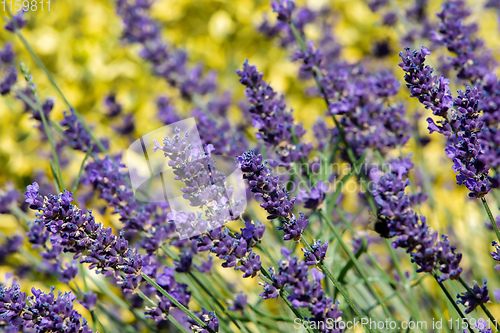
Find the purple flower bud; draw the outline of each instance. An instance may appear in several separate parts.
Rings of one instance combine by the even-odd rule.
[[[83,300],[79,301],[79,303],[83,305],[87,310],[92,311],[94,310],[97,302],[97,294],[96,294],[91,291],[87,292],[89,293],[83,293]]]
[[[487,303],[490,299],[488,295],[488,290],[486,285],[487,281],[485,278],[483,281],[483,286],[480,288],[475,280],[471,289],[472,293],[468,291],[458,295],[457,296],[458,299],[457,304],[461,304],[468,308],[465,311],[465,313],[468,314],[475,310],[476,306]]]
[[[24,14],[21,10],[18,14],[12,15],[12,19],[8,21],[8,23],[3,27],[8,31],[13,32],[17,29],[21,29],[27,24],[27,20],[24,18]]]
[[[239,311],[243,312],[247,304],[247,296],[241,292],[240,293],[236,295],[233,302],[232,301],[232,306],[229,307],[230,310],[235,311]]]
[[[280,0],[276,1],[271,2],[272,10],[278,14],[278,20],[286,22],[290,22],[292,14],[295,8],[295,5],[293,1],[287,0]]]

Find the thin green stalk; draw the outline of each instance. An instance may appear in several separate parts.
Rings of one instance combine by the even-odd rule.
[[[212,299],[213,299],[216,304],[222,311],[226,311],[227,310],[225,306],[220,302],[218,298],[214,296],[212,292],[208,290],[207,286],[200,281],[196,276],[196,275],[191,272],[188,272],[191,274],[188,274],[203,291]],[[242,328],[238,322],[232,315],[227,312],[226,313],[227,317],[241,330],[242,330]],[[247,332],[248,331],[249,331],[247,327],[244,324],[243,326]]]
[[[97,307],[98,307],[100,312],[104,313],[109,319],[111,319],[114,330],[113,332],[118,332],[121,330],[128,333],[137,333],[137,330],[132,328],[128,325],[123,326],[123,322],[121,319],[117,318],[115,313],[113,313],[100,303],[97,303]]]
[[[350,259],[353,263],[360,274],[362,278],[365,282],[368,288],[380,304],[388,318],[393,318],[392,314],[387,307],[373,287],[369,282],[366,274],[362,268],[354,254],[350,250],[347,246],[338,232],[336,227],[331,220],[326,217],[323,210],[320,210],[319,212],[323,219],[327,222],[335,237]]]
[[[348,304],[357,316],[362,320],[363,316],[359,311],[350,298],[347,292],[339,281],[338,281],[324,264],[322,261],[318,265],[323,272],[334,285],[336,289],[340,292]],[[312,252],[312,248],[305,238],[301,238],[307,248]],[[393,320],[392,314],[387,310],[386,315]],[[353,256],[350,256],[350,258],[354,263],[357,259]],[[337,238],[342,247],[342,242],[341,237]],[[371,328],[367,327],[368,331],[372,332]],[[340,236],[339,235],[335,229],[336,236]],[[376,300],[380,303],[381,299],[379,298]],[[384,307],[383,303],[381,303],[382,307]],[[371,285],[368,283],[367,281],[367,285]]]
[[[53,177],[54,177],[54,182],[55,188],[57,193],[61,193],[61,186],[60,184],[58,175],[55,164],[54,163],[51,159],[49,162],[49,163]]]
[[[347,292],[344,288],[326,267],[322,262],[319,266],[325,274],[334,285],[336,289],[340,292],[348,304],[357,316],[362,320],[363,316],[354,304],[347,293]],[[366,328],[369,332],[373,332],[371,328],[368,325]]]
[[[109,297],[115,304],[123,309],[130,311],[134,314],[136,318],[140,320],[147,326],[151,328],[150,322],[145,318],[144,313],[138,311],[130,306],[122,299],[115,294],[110,290],[109,286],[103,284],[99,279],[92,276],[93,275],[87,275],[92,281],[99,289],[102,293]]]
[[[193,313],[183,305],[179,302],[166,291],[152,279],[146,274],[141,272],[141,276],[145,281],[151,285],[164,296],[188,316],[192,319],[198,324],[209,331],[213,331],[202,321]]]
[[[220,309],[214,302],[214,301],[210,299],[204,294],[202,292],[200,288],[190,280],[188,275],[184,275],[185,279],[190,281],[185,281],[188,286],[189,284],[192,294],[193,298],[203,307],[208,309],[214,312],[219,321],[220,328],[224,331],[229,330],[228,322],[228,318],[222,316],[222,314],[219,309]],[[241,331],[241,327],[237,328]]]
[[[497,330],[499,329],[497,321],[495,318],[487,308],[484,303],[483,303],[478,300],[477,300],[480,305],[480,306],[484,312],[488,317],[493,324],[494,322],[495,327]],[[458,280],[466,289],[469,294],[475,298],[476,298],[475,294],[474,292],[462,277],[463,276],[459,276]]]
[[[485,197],[482,197],[481,200],[484,207],[487,213],[489,219],[492,224],[496,234],[497,238],[499,241],[500,243],[500,231],[498,226],[493,216]]]
[[[95,332],[99,332],[97,330],[97,323],[100,326],[103,332],[103,333],[107,333],[107,329],[105,327],[101,322],[98,317],[95,311],[94,310],[90,311],[90,312],[93,322],[94,326],[93,328]]]
[[[389,250],[390,255],[392,259],[397,272],[401,279],[405,281],[403,285],[413,307],[415,316],[417,321],[423,321],[420,313],[420,308],[418,305],[410,288],[408,288],[408,280],[402,269],[398,258],[394,249],[391,245],[388,239],[384,239],[386,246]]]
[[[250,304],[248,306],[257,314],[259,315],[275,321],[282,321],[292,323],[294,322],[294,320],[287,318],[280,317],[271,315],[267,313],[260,310],[254,306]]]
[[[258,249],[262,251],[271,262],[271,263],[273,266],[277,266],[278,264],[278,263],[272,256],[265,246],[264,246],[261,244],[260,244],[256,246]]]
[[[104,333],[106,333],[106,328],[103,326],[94,310],[88,310],[90,311],[93,322],[93,328],[97,333],[97,325],[98,323],[101,327]],[[86,275],[85,270],[82,263],[79,263],[79,270],[83,281],[85,294],[89,292],[89,289],[86,280]],[[78,287],[75,280],[75,285]]]
[[[87,152],[83,160],[82,161],[75,183],[72,190],[72,193],[75,193],[78,187],[82,172],[85,166],[85,163],[87,160],[92,151],[93,147],[90,147]]]
[[[185,333],[189,333],[172,315],[168,314],[167,318],[172,324],[182,332]],[[138,292],[139,297],[143,299],[149,306],[156,307],[157,305],[150,299],[140,290]]]
[[[20,223],[19,221],[20,226],[26,231],[29,231],[29,228],[28,223],[31,222],[31,219],[27,216],[25,212],[20,209],[17,205],[17,202],[16,204],[12,204],[10,207],[10,210],[13,215],[27,223]]]
[[[31,100],[29,98],[22,90],[18,89],[14,91],[16,95],[33,110],[37,110],[37,107],[35,103]],[[69,140],[68,136],[64,133],[64,131],[57,122],[54,121],[48,118],[48,122],[53,129],[62,137]],[[82,145],[86,144],[78,138],[77,138]]]
[[[467,319],[464,314],[458,306],[453,298],[447,289],[441,281],[440,282],[437,275],[434,271],[432,274],[434,277],[436,281],[446,296],[459,315],[462,319],[464,321],[468,323]],[[468,329],[470,333],[474,333],[475,332],[469,323],[468,328]]]
[[[109,156],[109,152],[102,144],[94,135],[86,123],[83,118],[79,113],[69,102],[61,90],[56,83],[52,75],[41,60],[36,54],[28,42],[17,28],[15,31],[16,34],[37,64],[44,72],[52,85],[57,91],[63,100],[67,107],[73,110],[75,115],[78,119],[82,125],[84,129],[91,138],[92,140],[103,153]]]
[[[55,147],[47,122],[45,115],[41,107],[41,104],[34,84],[33,79],[29,72],[29,70],[25,64],[21,61],[20,67],[23,74],[26,80],[29,85],[34,96],[36,101],[36,106],[42,120],[43,126],[47,136],[49,143],[51,147],[53,157],[57,173],[57,177],[60,189],[64,190],[65,188],[62,176],[61,168]]]

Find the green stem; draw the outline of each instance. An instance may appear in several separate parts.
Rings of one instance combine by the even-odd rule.
[[[494,218],[487,202],[485,198],[483,197],[482,196],[481,200],[484,207],[487,213],[489,219],[495,231],[497,237],[500,243],[500,231],[496,222]]]
[[[167,318],[172,324],[182,332],[185,333],[189,333],[172,315],[168,314]],[[154,307],[158,306],[141,291],[139,289],[138,293],[139,297],[143,299],[148,305]]]
[[[192,319],[198,324],[209,331],[213,331],[202,321],[193,313],[183,305],[179,302],[166,291],[152,279],[146,274],[141,272],[141,277],[145,280],[170,301],[188,316]]]
[[[15,33],[33,58],[37,64],[44,72],[52,85],[57,91],[67,106],[74,111],[75,116],[76,116],[82,125],[84,129],[91,138],[92,140],[103,153],[109,156],[109,152],[107,150],[98,139],[94,136],[92,132],[85,122],[83,118],[79,113],[69,102],[61,90],[56,83],[52,75],[41,60],[36,54],[27,41],[18,29],[16,29]]]
[[[72,190],[72,193],[75,193],[78,187],[79,183],[82,174],[83,168],[84,170],[85,163],[92,151],[93,147],[90,147],[87,152],[83,160],[82,161],[75,183]]]
[[[359,262],[355,256],[345,243],[339,233],[336,227],[330,219],[326,218],[323,210],[319,211],[321,217],[327,222],[335,237],[350,259],[360,274],[363,280],[370,291],[374,296],[381,306],[388,318],[394,319],[393,318],[392,314],[389,310],[378,293],[375,290],[372,285],[368,280],[368,277],[362,268]],[[342,293],[340,289],[338,290]]]
[[[437,275],[434,271],[432,274],[442,290],[448,299],[459,315],[462,319],[464,321],[468,323],[467,319],[464,314],[458,306],[453,298],[447,289],[441,281],[440,282]],[[474,333],[474,331],[470,325],[469,323],[468,328],[468,329],[470,333]]]
[[[29,231],[29,228],[28,223],[31,222],[31,219],[27,216],[25,212],[20,209],[17,205],[18,204],[14,204],[10,206],[10,210],[13,215],[27,223],[19,223],[21,226],[25,231]]]
[[[57,172],[57,178],[60,189],[64,190],[65,188],[62,176],[61,168],[55,147],[44,112],[43,112],[38,94],[34,85],[32,77],[29,72],[29,70],[25,64],[20,63],[21,71],[24,75],[27,82],[31,87],[31,90],[35,98],[36,102],[36,108],[38,111],[42,120],[43,126],[49,142],[51,149]]]

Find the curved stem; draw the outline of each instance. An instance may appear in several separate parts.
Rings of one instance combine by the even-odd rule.
[[[464,314],[458,306],[455,301],[455,300],[441,281],[440,282],[437,275],[434,271],[432,274],[438,284],[457,312],[458,314],[462,319],[464,321],[468,323],[468,329],[470,333],[474,333],[475,332],[471,326],[468,322],[467,319]]]
[[[187,308],[179,302],[166,291],[152,279],[146,274],[141,272],[140,274],[143,279],[152,286],[164,296],[189,317],[202,327],[206,329],[210,332],[212,332],[212,330],[192,312]]]

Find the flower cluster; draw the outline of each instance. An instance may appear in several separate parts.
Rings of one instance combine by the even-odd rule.
[[[17,203],[17,201],[19,197],[19,191],[12,187],[14,186],[8,186],[4,189],[0,189],[0,214],[6,214],[10,213],[11,209],[11,205]]]
[[[209,329],[213,332],[218,332],[219,327],[219,323],[218,319],[212,311],[208,311],[204,309],[202,309],[202,311],[195,314],[203,321],[203,322],[206,326]],[[191,328],[193,332],[200,333],[207,333],[209,332],[206,328],[200,327],[198,323],[195,322],[192,318],[188,318],[188,322],[191,324]]]
[[[404,248],[410,254],[412,259],[419,267],[418,272],[425,272],[440,271],[439,280],[443,281],[449,278],[457,279],[462,271],[459,265],[462,257],[461,253],[455,253],[455,248],[451,246],[446,236],[442,235],[442,240],[438,240],[438,233],[429,229],[425,217],[417,215],[412,208],[409,196],[405,194],[405,188],[409,185],[408,172],[413,166],[409,159],[392,161],[389,171],[382,175],[375,173],[370,174],[374,183],[372,192],[378,209],[378,218],[374,229],[383,237],[390,238],[397,237],[392,245],[396,248]]]
[[[477,157],[482,163],[488,166],[493,170],[495,170],[495,176],[490,178],[493,187],[500,187],[500,131],[499,127],[500,119],[500,108],[497,106],[500,105],[500,82],[495,74],[491,73],[484,77],[484,81],[481,87],[481,98],[478,109],[483,111],[481,119],[484,124],[481,131],[478,135],[481,142],[481,146],[483,153]]]
[[[281,253],[286,258],[279,262],[279,271],[276,273],[273,267],[269,271],[272,283],[266,283],[263,285],[264,291],[261,295],[264,299],[275,298],[279,296],[282,290],[289,290],[290,292],[288,299],[294,308],[306,308],[311,312],[312,316],[310,320],[318,322],[325,322],[327,319],[336,321],[341,319],[342,312],[338,310],[337,305],[330,297],[326,296],[321,284],[321,280],[326,276],[315,268],[311,269],[312,282],[308,279],[309,273],[308,263],[304,261],[299,261],[297,257],[291,257],[292,251],[282,247]],[[317,325],[323,333],[328,329],[327,325]],[[343,332],[343,327],[335,328],[331,332]]]
[[[405,79],[413,97],[417,97],[424,106],[431,109],[435,115],[443,118],[436,124],[433,119],[427,118],[430,132],[436,131],[451,138],[451,142],[446,149],[448,157],[452,158],[454,163],[453,170],[458,173],[457,178],[458,185],[465,184],[470,191],[469,196],[479,198],[488,193],[491,188],[489,177],[489,166],[484,162],[482,157],[484,154],[481,133],[484,124],[478,108],[481,100],[481,95],[477,88],[468,88],[464,91],[458,91],[458,96],[453,98],[448,87],[449,81],[442,76],[438,77],[432,74],[433,70],[429,65],[425,65],[425,57],[431,53],[423,45],[420,51],[415,50],[411,52],[409,48],[405,48],[406,54],[400,53],[402,61],[399,65],[406,72]],[[451,110],[456,110],[455,114],[451,114]]]
[[[313,209],[317,209],[322,203],[325,200],[327,191],[328,191],[328,187],[322,180],[313,187],[308,191],[302,188],[298,190],[300,191],[297,196],[297,200],[304,203],[305,208]]]
[[[156,104],[158,111],[157,113],[159,118],[165,125],[169,125],[170,124],[181,120],[181,119],[177,114],[174,108],[170,99],[166,96],[161,96],[156,99]]]
[[[405,144],[409,138],[408,130],[409,124],[404,118],[404,109],[402,105],[388,103],[388,98],[396,95],[399,89],[399,84],[391,73],[383,70],[375,73],[368,72],[361,64],[348,64],[344,61],[338,59],[339,50],[337,46],[332,48],[332,38],[327,31],[321,40],[320,48],[315,48],[313,42],[309,41],[306,48],[295,52],[293,60],[301,62],[299,77],[314,77],[319,86],[314,94],[320,95],[328,104],[329,113],[333,116],[342,115],[340,122],[348,145],[361,156],[365,150],[370,148],[385,151],[390,148]],[[274,10],[279,13],[283,11],[292,13],[294,7],[286,7],[284,3],[276,3]],[[289,22],[288,16],[281,15],[277,18],[282,23]],[[323,47],[326,51],[322,51]]]
[[[174,223],[166,223],[166,211],[168,204],[159,205],[152,203],[144,203],[137,200],[131,187],[128,182],[127,175],[123,172],[124,165],[119,162],[119,156],[110,157],[96,158],[85,166],[85,172],[82,177],[83,183],[90,185],[99,193],[99,197],[105,201],[113,211],[114,214],[118,214],[123,225],[124,237],[132,242],[137,240],[141,235],[136,231],[147,231],[147,236],[140,238],[140,246],[147,250],[148,253],[152,253],[164,243],[166,239],[171,238],[175,232],[175,227]]]
[[[6,43],[3,49],[0,49],[0,72],[1,76],[0,81],[0,95],[6,95],[11,91],[12,87],[16,82],[17,78],[17,72],[15,67],[14,58],[14,54],[12,46],[10,43]]]
[[[205,78],[202,77],[203,72],[201,67],[197,66],[191,69],[187,69],[187,56],[184,51],[172,49],[163,41],[160,29],[158,25],[149,15],[149,11],[153,1],[135,1],[119,0],[117,3],[117,12],[121,17],[124,23],[123,40],[129,43],[140,43],[142,47],[141,54],[142,57],[153,64],[153,68],[156,75],[163,77],[173,86],[178,86],[184,98],[190,99],[193,93],[203,95],[214,91],[216,87],[214,73],[212,73]]]
[[[209,251],[217,255],[220,259],[224,260],[222,267],[228,268],[234,266],[236,270],[240,270],[244,273],[243,278],[256,276],[260,270],[261,266],[260,256],[253,251],[253,247],[260,243],[265,230],[265,226],[257,222],[256,224],[246,221],[245,228],[241,228],[241,233],[236,233],[232,235],[227,228],[218,228],[210,231],[199,237],[197,241],[197,247],[199,251]]]
[[[312,148],[312,144],[307,144],[301,143],[301,139],[304,135],[305,131],[301,125],[294,124],[294,118],[291,111],[287,109],[283,96],[278,97],[277,94],[270,85],[263,80],[263,74],[258,72],[255,66],[249,64],[246,60],[242,70],[237,70],[241,83],[246,87],[245,94],[251,106],[249,112],[252,116],[252,124],[258,131],[256,137],[261,140],[269,147],[274,148],[277,155],[275,164],[288,167],[291,163],[307,159],[309,153]]]
[[[27,20],[24,17],[24,12],[20,11],[18,14],[12,15],[11,19],[4,25],[4,28],[8,31],[13,32],[17,29],[21,29],[27,24]]]
[[[23,243],[24,239],[24,237],[20,235],[15,235],[11,237],[7,237],[4,241],[0,246],[0,264],[4,263],[7,256],[17,252],[21,247]]]
[[[432,32],[432,38],[433,42],[444,46],[455,55],[449,61],[444,63],[442,69],[446,71],[449,68],[453,68],[458,71],[457,78],[475,83],[484,78],[484,76],[491,72],[495,64],[495,61],[490,51],[484,49],[484,42],[480,39],[474,36],[478,29],[477,24],[465,24],[464,22],[471,13],[467,8],[465,0],[448,0],[443,5],[443,10],[437,15],[441,21],[437,29]]]
[[[184,50],[180,50],[168,45],[162,38],[160,26],[150,16],[152,1],[134,0],[117,0],[117,12],[121,17],[124,24],[123,40],[129,43],[139,43],[142,48],[140,55],[146,60],[152,64],[154,74],[166,80],[169,85],[178,89],[181,97],[196,104],[200,96],[211,95],[217,90],[217,74],[213,71],[206,73],[201,63],[191,68],[187,64],[188,56]],[[210,100],[204,106],[198,105],[193,111],[193,116],[199,118],[201,113],[206,113],[215,118],[207,124],[208,118],[202,119],[206,122],[200,126],[200,134],[205,144],[213,144],[216,153],[236,154],[246,150],[246,140],[240,131],[235,131],[225,116],[230,103],[230,95],[227,93],[221,96],[210,96]],[[169,121],[173,119],[171,114]],[[200,108],[206,109],[201,112]]]
[[[233,311],[239,311],[243,313],[244,309],[247,305],[247,295],[246,295],[241,292],[240,293],[236,295],[233,302],[232,301],[232,305],[229,309]]]
[[[302,32],[305,26],[313,21],[318,17],[319,13],[308,8],[304,7],[296,8],[294,2],[290,0],[278,2],[272,2],[273,10],[278,13],[278,17],[282,18],[273,24],[265,17],[259,27],[259,32],[269,38],[273,38],[282,33],[283,35],[280,41],[281,46],[286,47],[296,42],[293,32],[290,27],[290,23],[293,23],[297,31]],[[296,11],[295,15],[292,14]]]
[[[107,277],[114,276],[125,291],[131,292],[137,288],[141,280],[138,276],[142,267],[141,255],[128,246],[128,242],[122,236],[118,237],[114,236],[110,227],[105,228],[96,222],[90,211],[88,215],[70,203],[73,199],[72,193],[66,191],[57,196],[51,195],[43,197],[38,193],[39,186],[36,182],[29,186],[25,195],[26,202],[30,204],[30,208],[39,212],[33,227],[29,233],[30,241],[36,244],[42,244],[48,237],[47,232],[49,232],[52,246],[47,255],[58,256],[62,251],[74,253],[74,259],[81,258],[80,263],[89,263],[91,269],[96,268],[97,273],[103,274]]]
[[[321,240],[315,240],[311,246],[311,250],[302,248],[303,253],[304,252],[305,261],[307,265],[312,266],[316,265],[320,263],[326,258],[326,254],[328,247],[328,242],[325,242],[323,245]]]
[[[491,185],[488,177],[489,171],[489,166],[482,161],[480,157],[485,154],[482,148],[481,132],[483,125],[482,119],[479,116],[478,106],[481,96],[476,88],[472,89],[467,86],[466,92],[458,91],[458,95],[454,100],[454,107],[459,113],[455,122],[456,132],[455,143],[447,147],[446,150],[448,157],[452,158],[454,163],[453,170],[458,173],[457,177],[457,185],[465,184],[470,191],[469,196],[478,198],[482,197],[490,191]]]
[[[280,227],[284,232],[284,240],[299,240],[303,232],[309,223],[309,222],[302,213],[297,219],[292,211],[296,198],[291,198],[289,193],[284,186],[280,183],[278,175],[273,175],[263,161],[262,155],[257,155],[251,150],[236,158],[244,175],[244,179],[248,180],[250,187],[256,198],[262,199],[261,207],[267,211],[269,219],[279,218],[282,222],[282,227]]]
[[[499,244],[495,241],[493,241],[491,245],[495,247],[495,252],[490,252],[490,253],[492,257],[495,261],[500,262],[500,248]],[[496,270],[500,270],[500,264],[497,264],[495,267]]]
[[[171,167],[176,181],[182,181],[185,186],[179,189],[183,192],[183,197],[191,207],[199,207],[205,214],[199,218],[194,218],[196,214],[188,214],[191,220],[182,222],[176,219],[177,229],[183,238],[190,237],[221,226],[227,221],[235,219],[242,214],[245,198],[241,197],[237,190],[225,188],[226,174],[219,169],[217,161],[212,155],[214,148],[210,143],[204,148],[197,143],[189,131],[181,134],[181,129],[176,126],[174,137],[164,137],[163,147],[156,140],[154,150],[161,150],[169,160],[168,165]],[[174,209],[171,214],[176,214]]]
[[[159,264],[158,259],[153,255],[143,256],[143,265],[142,272],[151,277],[154,277],[156,282],[175,299],[185,306],[187,306],[191,298],[191,294],[186,285],[177,282],[174,275],[176,271],[172,268]],[[149,297],[157,300],[157,306],[146,306],[146,316],[158,322],[166,319],[173,305],[169,299],[159,292],[152,285],[144,285],[144,293]]]
[[[99,152],[100,151],[96,144],[93,142],[91,137],[88,133],[84,128],[82,124],[76,115],[74,110],[70,109],[64,113],[64,118],[60,122],[60,124],[64,130],[65,137],[68,142],[67,143],[72,149],[81,151],[86,152],[90,149],[95,152]]]
[[[466,307],[465,313],[468,314],[475,310],[477,306],[487,303],[490,299],[488,295],[489,292],[486,286],[487,281],[484,278],[483,282],[483,286],[480,288],[475,280],[473,286],[470,291],[471,292],[467,291],[461,294],[457,295],[458,300],[457,303],[462,304]]]
[[[434,115],[446,117],[452,104],[452,98],[449,87],[449,81],[443,76],[432,75],[434,69],[425,63],[426,56],[432,54],[427,47],[422,46],[420,51],[415,50],[411,52],[409,47],[405,48],[405,53],[401,52],[400,56],[402,60],[399,65],[405,73],[405,80],[411,93],[410,97],[416,97],[426,108],[430,108]],[[449,126],[445,129],[449,132],[451,129]]]
[[[62,294],[60,291],[57,297],[54,294],[54,286],[48,294],[34,288],[30,289],[33,295],[27,297],[25,293],[20,291],[20,286],[15,282],[10,288],[0,284],[0,327],[2,326],[9,332],[16,332],[14,330],[33,329],[37,332],[86,333],[90,333],[93,331],[88,327],[86,319],[82,318],[82,315],[75,310],[73,306],[76,297],[72,292]]]

